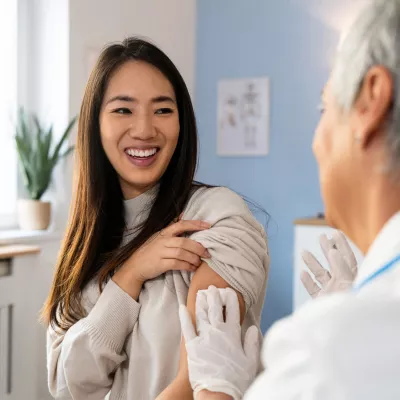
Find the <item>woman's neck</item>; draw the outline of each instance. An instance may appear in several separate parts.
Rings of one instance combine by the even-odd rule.
[[[145,193],[149,191],[157,185],[157,183],[143,186],[139,186],[139,185],[135,186],[121,179],[120,181],[121,189],[124,199],[125,200],[130,200],[136,198]]]

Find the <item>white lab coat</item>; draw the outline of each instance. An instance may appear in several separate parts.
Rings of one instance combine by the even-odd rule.
[[[351,291],[319,298],[306,304],[293,315],[275,324],[271,329],[265,339],[262,355],[266,370],[257,379],[245,396],[245,400],[389,400],[400,399],[400,262],[357,291]],[[360,267],[355,282],[355,287],[391,260],[400,254],[400,212],[387,223],[378,236]]]

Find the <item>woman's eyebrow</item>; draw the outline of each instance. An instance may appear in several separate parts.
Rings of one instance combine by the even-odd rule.
[[[130,96],[126,95],[118,95],[114,96],[107,101],[106,104],[109,104],[116,101],[130,102],[134,102],[138,101],[134,98]]]
[[[116,101],[131,102],[135,102],[139,101],[135,98],[131,96],[127,95],[116,95],[109,99],[105,104],[109,104]],[[169,102],[175,104],[176,104],[176,102],[172,97],[165,95],[159,95],[161,96],[154,97],[151,101],[152,103],[156,103]]]
[[[152,101],[154,103],[169,102],[175,104],[176,104],[176,102],[172,97],[164,95],[163,95],[153,98]]]

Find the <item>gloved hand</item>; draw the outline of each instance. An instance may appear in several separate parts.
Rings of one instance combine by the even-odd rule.
[[[344,234],[339,231],[335,231],[331,240],[325,235],[320,235],[320,243],[321,247],[330,267],[330,271],[326,270],[309,251],[304,251],[302,256],[305,263],[314,276],[315,282],[308,271],[302,271],[301,276],[301,281],[311,297],[315,298],[324,294],[346,290],[351,287],[357,273],[357,261]]]
[[[196,302],[196,321],[198,334],[197,335],[189,313],[186,307],[181,305],[179,310],[182,332],[185,339],[188,358],[189,376],[195,398],[200,391],[205,390],[226,394],[232,396],[234,400],[242,399],[244,393],[255,378],[257,372],[260,350],[259,333],[257,327],[253,326],[248,329],[242,345],[239,304],[236,293],[231,289],[218,289],[211,285],[208,290],[198,292]],[[223,311],[225,305],[226,320],[224,322]]]

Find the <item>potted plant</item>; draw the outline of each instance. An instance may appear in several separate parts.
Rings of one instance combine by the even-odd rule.
[[[45,129],[35,114],[27,114],[23,109],[20,109],[17,122],[15,138],[18,156],[24,181],[24,185],[30,199],[18,199],[18,220],[20,228],[24,230],[43,230],[47,229],[50,223],[51,211],[51,206],[50,202],[42,202],[41,198],[48,188],[50,184],[53,171],[58,162],[73,151],[73,145],[63,150],[63,146],[71,131],[76,121],[76,117],[71,120],[68,126],[57,143],[54,143],[53,132],[53,126]]]

